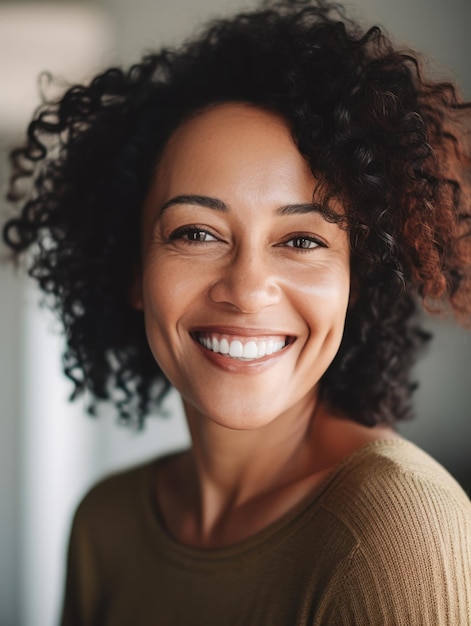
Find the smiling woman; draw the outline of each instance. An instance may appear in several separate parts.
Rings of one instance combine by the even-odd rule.
[[[23,203],[20,214],[5,225],[4,239],[17,255],[32,246],[30,273],[53,299],[68,336],[64,367],[78,394],[88,389],[95,400],[114,398],[122,419],[142,424],[146,412],[172,384],[180,392],[191,434],[191,448],[110,477],[91,490],[78,507],[71,534],[62,624],[282,625],[359,624],[424,625],[471,623],[471,501],[442,466],[395,433],[393,423],[410,415],[411,368],[428,335],[420,328],[419,305],[430,311],[450,308],[466,324],[471,317],[470,152],[466,143],[471,107],[461,101],[453,84],[427,80],[414,54],[395,49],[377,27],[364,32],[326,1],[288,0],[214,24],[201,38],[178,49],[151,54],[127,72],[112,68],[87,85],[70,88],[59,102],[44,105],[30,126],[27,145],[14,152],[11,199]],[[16,188],[28,178],[32,183],[29,196]]]
[[[325,220],[312,203],[316,180],[295,144],[288,124],[280,115],[233,102],[203,111],[178,127],[163,151],[143,209],[141,292],[136,304],[143,308],[148,341],[155,358],[171,383],[181,391],[190,423],[206,416],[227,427],[248,429],[267,425],[274,419],[304,410],[311,414],[318,394],[317,384],[339,349],[349,297],[349,244],[346,229]]]

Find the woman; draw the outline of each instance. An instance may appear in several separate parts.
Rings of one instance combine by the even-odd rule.
[[[471,624],[471,505],[466,495],[441,466],[394,431],[394,422],[410,416],[411,366],[428,335],[420,328],[419,303],[434,312],[448,307],[466,324],[471,315],[470,153],[464,139],[471,115],[452,84],[426,80],[413,53],[398,51],[376,27],[365,32],[327,2],[284,1],[216,23],[195,42],[148,56],[127,72],[112,68],[87,85],[72,87],[59,102],[45,105],[30,126],[27,145],[15,152],[11,199],[24,202],[22,212],[5,226],[4,239],[18,255],[34,245],[30,270],[61,315],[67,338],[65,371],[79,393],[89,390],[94,400],[114,399],[122,419],[142,425],[145,414],[173,384],[181,394],[192,438],[192,448],[103,480],[80,503],[71,534],[63,624],[187,624],[395,624]],[[33,181],[30,196],[15,188],[26,179]]]

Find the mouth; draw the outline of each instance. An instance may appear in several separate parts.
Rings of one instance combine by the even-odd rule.
[[[217,333],[196,331],[190,333],[193,339],[205,348],[210,351],[238,361],[253,361],[279,353],[297,339],[293,336],[281,335],[242,336]]]

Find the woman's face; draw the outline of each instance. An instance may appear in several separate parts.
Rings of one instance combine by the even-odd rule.
[[[181,392],[188,412],[234,429],[249,429],[265,425],[284,414],[307,409],[316,402],[318,382],[335,356],[341,341],[349,296],[349,248],[347,232],[323,219],[312,203],[315,180],[292,139],[288,124],[279,116],[248,105],[224,104],[205,110],[184,123],[175,131],[165,148],[143,210],[143,235],[142,280],[136,305],[143,307],[148,340],[155,358],[174,386]]]

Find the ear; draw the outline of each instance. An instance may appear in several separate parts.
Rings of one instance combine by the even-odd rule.
[[[142,279],[142,273],[140,268],[136,268],[134,272],[134,277],[129,289],[128,294],[128,299],[129,303],[133,309],[140,310],[144,309],[143,308]]]

